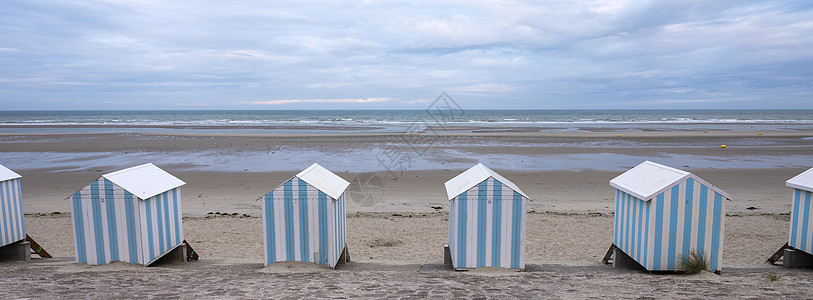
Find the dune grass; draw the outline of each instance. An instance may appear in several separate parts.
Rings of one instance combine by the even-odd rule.
[[[694,249],[689,251],[689,253],[681,258],[681,266],[685,273],[685,274],[690,275],[697,274],[703,271],[708,271],[710,267],[710,263],[708,259],[702,250],[700,251]]]
[[[774,282],[779,280],[780,278],[780,276],[778,274],[774,273],[765,273],[764,276],[768,281],[769,282]]]

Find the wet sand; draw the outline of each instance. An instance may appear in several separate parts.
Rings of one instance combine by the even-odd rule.
[[[771,269],[770,274],[778,275],[779,281],[769,282],[764,269],[741,268],[731,269],[719,276],[709,273],[691,276],[650,274],[607,267],[531,264],[523,273],[496,273],[456,272],[444,270],[439,265],[384,265],[359,263],[334,270],[308,266],[293,272],[269,272],[259,264],[214,260],[183,264],[172,264],[148,268],[128,266],[117,266],[104,271],[97,271],[104,268],[76,266],[67,258],[25,263],[6,263],[1,266],[5,276],[0,277],[0,298],[80,298],[84,299],[139,298],[229,299],[236,298],[316,299],[333,298],[358,299],[448,299],[454,298],[481,299],[489,298],[504,299],[575,298],[672,299],[703,298],[726,299],[809,298],[813,291],[810,278],[813,272],[802,270]]]
[[[360,186],[355,190],[363,194],[376,187],[380,192],[373,201],[350,201],[349,212],[433,212],[432,205],[446,205],[443,183],[478,162],[486,164],[520,186],[533,199],[531,210],[571,213],[612,213],[612,190],[608,184],[609,180],[645,160],[651,160],[693,172],[732,195],[733,201],[727,203],[729,213],[787,213],[791,209],[784,181],[810,167],[813,154],[813,131],[796,131],[757,132],[642,132],[621,134],[600,132],[509,134],[478,134],[464,133],[433,136],[415,150],[410,141],[397,134],[276,135],[146,134],[0,135],[0,162],[23,176],[24,203],[26,213],[68,212],[67,197],[102,174],[150,161],[188,183],[183,187],[184,215],[203,216],[212,211],[256,215],[259,211],[259,197],[316,161],[351,182],[359,176],[377,176],[377,186]],[[399,149],[401,156],[392,158],[392,149]],[[727,143],[727,149],[719,148],[720,143]]]

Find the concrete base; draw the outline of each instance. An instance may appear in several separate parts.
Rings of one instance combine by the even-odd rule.
[[[29,261],[31,258],[31,252],[30,243],[26,241],[22,241],[14,243],[1,247],[0,248],[0,260],[11,261]]]
[[[646,271],[647,270],[636,261],[621,250],[615,247],[613,254],[613,267],[625,269],[642,270]]]
[[[800,250],[792,249],[785,249],[783,257],[783,267],[790,268],[813,268],[813,255]]]
[[[146,266],[158,265],[168,263],[172,263],[187,262],[187,253],[186,248],[184,243],[183,243],[172,250],[151,263]]]
[[[450,267],[452,267],[452,258],[449,246],[448,245],[444,245],[444,265]]]
[[[168,261],[179,262],[186,262],[187,260],[187,253],[186,249],[185,244],[180,245],[182,246],[177,247],[168,253],[166,254],[166,258]]]
[[[451,251],[448,245],[444,245],[444,265],[443,263],[444,268],[451,269],[455,271],[468,271],[478,269],[478,268],[455,268],[453,264]],[[520,268],[514,269],[516,268],[500,267],[481,267],[479,268],[491,269],[497,268],[498,269],[502,269],[522,272],[526,268]]]

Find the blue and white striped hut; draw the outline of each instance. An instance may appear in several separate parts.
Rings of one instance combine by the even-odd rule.
[[[345,191],[350,183],[335,174],[317,164],[313,164],[262,197],[262,207],[264,244],[264,260],[266,266],[279,261],[301,261],[327,265],[334,269],[337,263],[347,262]]]
[[[13,171],[1,165],[0,166],[0,247],[15,243],[26,239],[26,230],[25,226],[21,192],[21,176]]]
[[[452,265],[456,270],[483,267],[502,267],[521,270],[525,269],[525,248],[527,197],[515,184],[482,164],[478,164],[453,178],[445,183],[449,204],[449,251],[451,255]]]
[[[813,191],[813,168],[812,168],[786,181],[786,185],[794,189],[792,197],[792,209],[788,245],[794,248],[813,255],[813,223],[811,220],[811,211],[813,211],[813,201],[811,201],[811,194]]]
[[[152,164],[148,163],[104,175],[70,196],[76,257],[76,261],[94,265],[102,265],[114,261],[121,261],[137,264],[148,265],[183,244],[184,238],[182,216],[180,187],[184,182]]]
[[[615,212],[613,244],[649,271],[676,271],[681,269],[681,258],[687,255],[692,250],[701,251],[710,262],[710,270],[715,271],[721,270],[725,220],[725,199],[731,199],[729,195],[693,174],[649,161],[646,161],[609,181],[610,185],[615,188]]]

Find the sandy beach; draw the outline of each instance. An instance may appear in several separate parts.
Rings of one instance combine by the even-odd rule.
[[[452,132],[420,137],[421,143],[413,143],[396,134],[314,134],[300,135],[153,133],[104,134],[0,134],[0,162],[22,175],[27,232],[58,259],[1,264],[0,297],[145,297],[170,298],[277,297],[311,298],[332,297],[392,297],[400,298],[497,297],[633,298],[642,297],[774,297],[803,298],[813,294],[813,274],[805,270],[788,270],[762,263],[787,240],[791,192],[784,181],[809,168],[813,159],[813,131],[710,131],[700,130],[623,132],[609,131],[577,132]],[[612,241],[613,201],[609,180],[645,160],[661,161],[694,173],[732,195],[727,205],[723,274],[690,276],[656,275],[607,267],[599,262]],[[123,265],[109,268],[85,267],[73,263],[73,242],[67,197],[102,174],[150,161],[187,182],[182,188],[185,236],[201,257],[201,261],[148,268]],[[360,185],[348,199],[348,244],[353,262],[330,272],[310,265],[284,274],[262,267],[262,234],[259,197],[307,166],[306,162],[318,162],[350,182],[375,176],[374,184]],[[443,182],[480,161],[516,183],[530,198],[527,231],[527,273],[454,272],[442,269],[442,248],[446,241],[448,208]],[[392,169],[384,166],[388,149],[399,149],[401,156]],[[763,273],[780,273],[780,281],[770,283],[763,278]],[[317,279],[324,284],[293,285],[305,279]],[[407,165],[404,152],[412,156]]]
[[[813,201],[813,93],[813,1],[744,1],[231,1],[11,0],[0,4],[0,298],[1,299],[813,299]],[[54,257],[27,259],[24,233]],[[785,262],[771,258],[777,250],[789,251]]]

